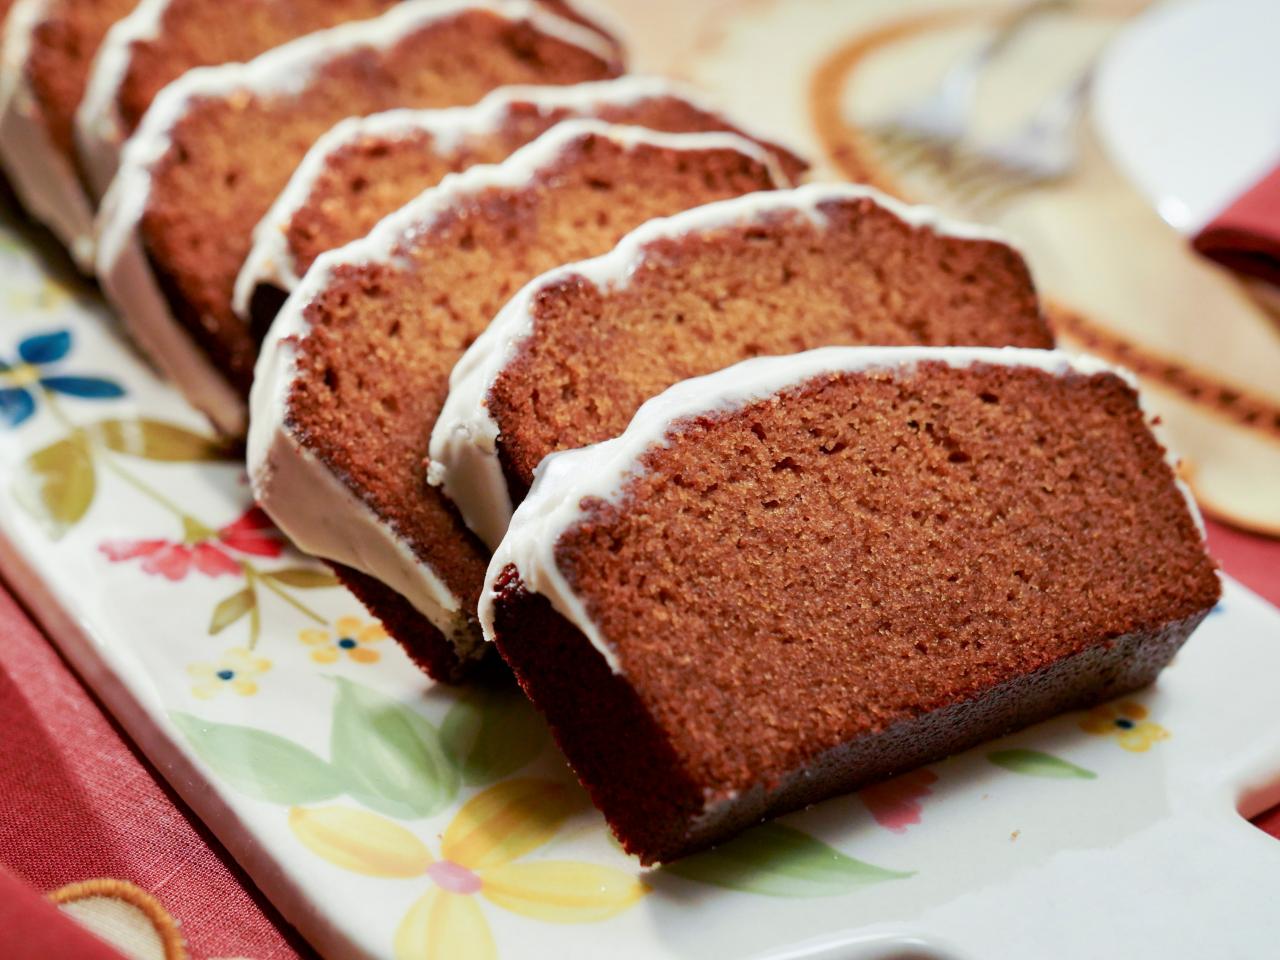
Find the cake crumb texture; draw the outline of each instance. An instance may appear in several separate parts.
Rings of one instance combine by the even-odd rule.
[[[559,122],[571,116],[589,116],[608,122],[676,133],[725,130],[740,133],[724,119],[673,96],[642,98],[630,103],[603,103],[586,113],[565,108],[543,109],[533,102],[515,102],[499,128],[490,134],[470,136],[454,150],[438,149],[430,133],[422,129],[391,137],[365,135],[333,152],[313,184],[305,201],[286,226],[287,244],[299,275],[303,274],[320,254],[366,234],[379,220],[449,174],[476,164],[499,162]],[[767,143],[790,178],[799,175],[806,168],[802,160]]]
[[[497,581],[496,640],[528,693],[547,714],[564,751],[628,848],[647,862],[680,856],[767,817],[941,757],[1067,709],[1079,708],[1150,682],[1219,597],[1219,584],[1190,511],[1128,385],[1114,374],[1054,376],[1032,368],[922,364],[914,373],[822,376],[733,413],[715,413],[675,423],[666,446],[651,447],[616,501],[584,500],[584,515],[555,542],[556,564],[621,662],[620,674],[509,567]]]
[[[788,354],[827,345],[1052,347],[1052,337],[1041,316],[1035,289],[1022,256],[1002,242],[958,238],[909,224],[868,198],[821,202],[822,224],[799,210],[771,212],[764,221],[692,232],[647,243],[638,266],[618,285],[604,288],[573,274],[541,288],[531,304],[533,331],[490,386],[486,407],[499,428],[501,461],[511,480],[513,503],[523,499],[536,467],[547,454],[604,440],[621,433],[641,403],[678,381],[709,373],[756,356]]]

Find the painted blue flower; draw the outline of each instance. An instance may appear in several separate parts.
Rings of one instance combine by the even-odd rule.
[[[113,381],[99,377],[52,374],[43,369],[65,358],[70,351],[72,342],[70,331],[62,330],[27,337],[18,344],[18,362],[11,364],[0,358],[0,422],[16,428],[33,415],[36,408],[36,398],[31,388],[37,386],[54,393],[85,399],[108,399],[123,396],[124,389]]]

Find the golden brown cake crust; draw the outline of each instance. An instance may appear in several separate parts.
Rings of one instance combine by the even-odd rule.
[[[426,485],[424,457],[432,427],[444,401],[451,367],[511,294],[530,278],[559,263],[604,252],[638,223],[691,206],[772,187],[771,173],[762,161],[729,148],[678,149],[641,143],[631,147],[592,132],[570,140],[555,163],[539,170],[526,186],[487,189],[453,205],[394,252],[407,268],[383,262],[336,267],[322,292],[304,309],[309,331],[297,346],[297,374],[288,398],[288,426],[297,438],[429,563],[466,609],[475,609],[487,562],[486,552],[435,488]]]
[[[251,246],[252,231],[314,140],[342,118],[401,106],[434,107],[472,103],[497,86],[513,83],[568,83],[614,76],[618,68],[586,50],[540,32],[526,22],[511,21],[481,8],[429,23],[385,50],[364,48],[339,56],[321,67],[301,93],[266,95],[244,91],[196,100],[171,132],[171,146],[152,169],[151,190],[141,226],[144,245],[174,314],[231,382],[247,393],[258,344],[230,308],[235,278]]]
[[[497,636],[500,648],[558,731],[562,744],[633,851],[650,860],[680,855],[756,818],[952,752],[980,739],[1148,683],[1217,600],[1220,586],[1191,514],[1129,386],[1113,374],[1055,376],[1030,368],[923,364],[915,374],[823,376],[740,411],[683,420],[640,460],[641,469],[616,502],[584,502],[584,517],[556,540],[556,564],[621,662],[621,674],[610,686],[627,688],[655,743],[645,746],[689,786],[672,810],[649,826],[629,808],[644,789],[624,771],[608,767],[615,784],[595,777],[610,764],[588,727],[621,737],[602,702],[599,715],[574,696],[576,671],[599,683],[601,656],[522,592],[514,567],[499,585]],[[721,820],[699,822],[704,796]],[[890,738],[870,753],[857,746],[878,737]],[[928,722],[951,711],[949,723]]]
[[[75,164],[74,122],[76,111],[84,94],[94,56],[109,28],[133,9],[138,0],[53,0],[34,29],[26,71],[28,81],[48,128],[51,141],[68,160]]]
[[[1052,347],[1052,337],[1041,316],[1032,279],[1019,253],[999,242],[958,238],[909,224],[868,197],[819,203],[825,223],[817,224],[802,210],[777,210],[763,222],[726,226],[658,240],[647,246],[642,261],[620,288],[604,289],[576,275],[542,289],[532,305],[533,331],[488,390],[487,409],[499,430],[499,454],[515,504],[522,500],[538,463],[551,452],[590,444],[620,434],[640,404],[675,382],[721,369],[753,356],[784,354],[830,345],[899,345]]]

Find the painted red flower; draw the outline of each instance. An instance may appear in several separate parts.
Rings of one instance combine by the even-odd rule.
[[[878,824],[896,833],[904,833],[908,827],[921,821],[922,799],[931,794],[930,786],[938,779],[937,775],[925,767],[861,790],[858,795],[876,820]]]
[[[241,566],[227,550],[263,557],[278,557],[283,549],[282,537],[259,507],[253,506],[233,522],[205,536],[190,532],[185,543],[163,539],[117,540],[104,541],[98,547],[111,562],[123,562],[142,558],[141,569],[145,573],[175,581],[183,580],[193,569],[207,577],[241,574]]]

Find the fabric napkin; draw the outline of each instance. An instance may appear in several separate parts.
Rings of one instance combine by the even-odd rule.
[[[1237,272],[1264,279],[1280,286],[1280,162],[1273,168],[1194,236],[1191,244],[1197,252]]]

